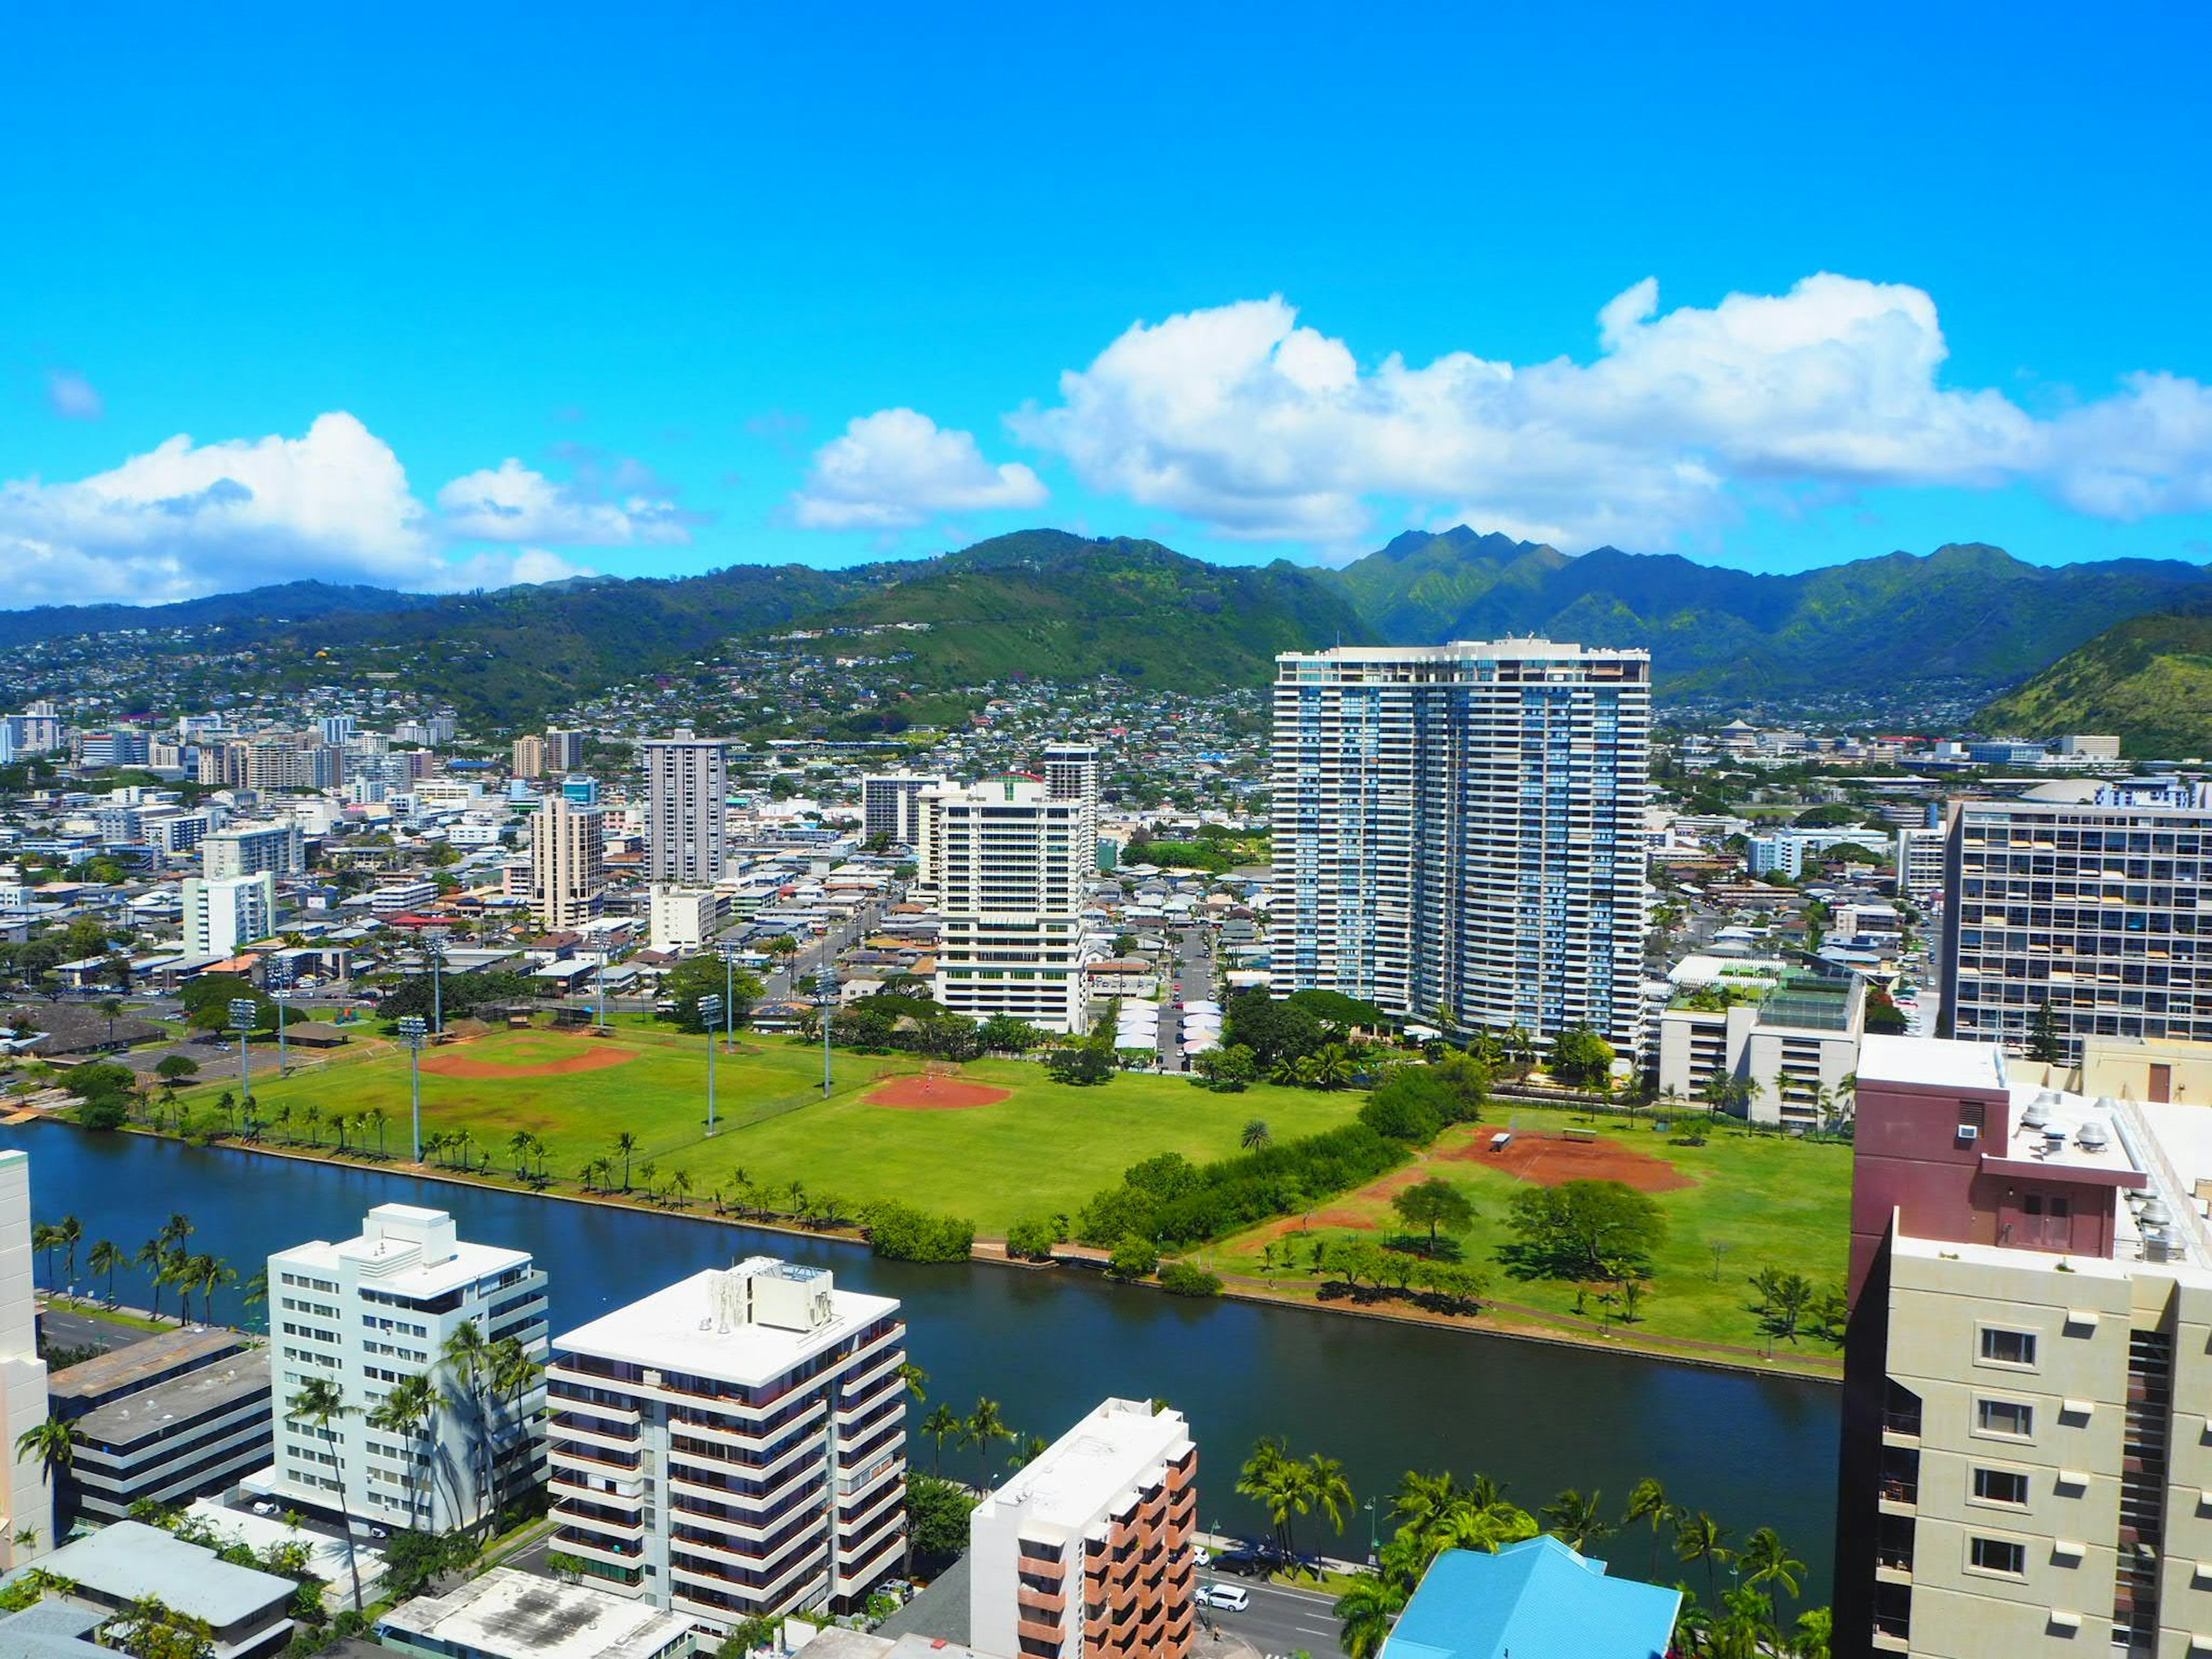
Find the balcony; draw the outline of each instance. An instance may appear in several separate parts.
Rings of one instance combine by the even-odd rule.
[[[1917,1482],[1893,1476],[1884,1476],[1880,1484],[1878,1506],[1882,1514],[1908,1516],[1917,1516]]]
[[[1877,1582],[1908,1586],[1912,1583],[1912,1557],[1910,1552],[1893,1549],[1881,1549],[1877,1552],[1875,1571]]]

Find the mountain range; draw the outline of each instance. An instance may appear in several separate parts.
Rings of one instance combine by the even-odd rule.
[[[1465,528],[1407,534],[1343,568],[1221,566],[1188,557],[1154,542],[1027,530],[939,556],[829,571],[799,566],[739,566],[682,579],[593,579],[448,597],[299,582],[160,607],[104,606],[0,612],[0,647],[40,637],[137,630],[221,628],[228,647],[248,647],[287,678],[310,678],[367,651],[404,664],[409,679],[483,720],[520,723],[625,679],[688,664],[725,643],[795,628],[851,629],[882,641],[860,654],[902,653],[912,681],[947,690],[1014,676],[1076,679],[1111,673],[1138,685],[1188,690],[1266,684],[1276,651],[1364,642],[1410,643],[1523,635],[1651,648],[1659,691],[1674,700],[1966,698],[1970,706],[2021,685],[2118,624],[2153,614],[2212,611],[2212,573],[2190,562],[2134,560],[2039,567],[1979,543],[1884,556],[1794,574],[1762,574],[1604,547],[1583,556]],[[2040,708],[2069,706],[2051,691]]]
[[[1992,732],[2027,735],[2069,732],[2118,733],[2130,757],[2175,758],[2212,755],[2212,614],[2166,614],[2133,617],[2081,646],[1984,710],[1981,720]]]

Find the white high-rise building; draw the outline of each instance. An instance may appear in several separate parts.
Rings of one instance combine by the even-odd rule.
[[[872,842],[881,836],[892,843],[911,847],[917,844],[921,837],[920,799],[925,790],[939,787],[942,780],[921,775],[901,773],[865,775],[860,785],[864,836]]]
[[[543,926],[551,930],[571,928],[597,915],[601,907],[605,889],[603,823],[599,808],[579,806],[558,793],[546,795],[532,821],[533,907]]]
[[[725,1627],[753,1616],[860,1601],[899,1564],[904,1540],[905,1447],[904,1328],[896,1300],[837,1290],[830,1272],[757,1256],[726,1270],[706,1270],[560,1337],[550,1374],[553,1548],[580,1559],[601,1586]]]
[[[369,1212],[361,1237],[340,1243],[313,1242],[270,1256],[268,1269],[277,1498],[326,1512],[343,1511],[373,1525],[441,1531],[472,1525],[543,1481],[545,1389],[542,1377],[510,1394],[490,1375],[470,1380],[443,1358],[449,1341],[468,1322],[487,1346],[512,1336],[534,1362],[546,1359],[546,1278],[526,1252],[460,1241],[450,1213],[392,1203]],[[370,1415],[395,1382],[425,1371],[434,1375],[441,1402],[424,1431],[409,1436],[374,1426]],[[287,1407],[309,1380],[337,1383],[348,1413],[325,1430],[292,1418]]]
[[[4,1470],[4,1517],[0,1517],[0,1569],[14,1567],[53,1547],[53,1490],[40,1455],[18,1450],[21,1437],[46,1420],[49,1414],[46,1363],[40,1358],[33,1285],[33,1226],[27,1153],[15,1150],[0,1151],[0,1470]],[[19,1533],[30,1534],[27,1541],[16,1542]]]
[[[227,958],[234,957],[245,945],[267,938],[276,931],[276,906],[273,876],[265,870],[254,874],[214,879],[187,878],[181,884],[183,946],[187,956]]]
[[[699,949],[712,937],[721,914],[722,898],[718,891],[710,888],[686,888],[657,883],[649,888],[649,947],[653,951],[672,955]]]
[[[1076,851],[1080,880],[1086,884],[1097,870],[1097,820],[1100,801],[1100,761],[1097,748],[1090,744],[1059,744],[1046,748],[1042,761],[1042,775],[1050,799],[1078,802],[1086,810],[1079,825],[1080,842]]]
[[[206,836],[199,843],[205,878],[216,879],[265,872],[280,877],[299,874],[305,869],[304,837],[297,823],[234,824]]]
[[[1641,823],[1649,792],[1650,654],[1528,639],[1422,647],[1354,647],[1279,656],[1273,711],[1272,969],[1276,990],[1330,989],[1460,1030],[1522,1028],[1542,1039],[1577,1026],[1595,1030],[1625,1055],[1639,1050],[1647,859]]]
[[[1906,826],[1898,830],[1896,842],[1897,890],[1899,896],[1924,908],[1932,905],[1941,896],[1943,884],[1946,833],[1941,826]]]
[[[1051,798],[1047,785],[1034,778],[1014,776],[987,780],[975,787],[946,786],[923,793],[916,884],[940,921],[933,994],[941,1006],[975,1020],[1005,1013],[1053,1031],[1080,1031],[1085,1023],[1080,916],[1089,872],[1083,860],[1086,823],[1095,827],[1095,816],[1085,802]]]
[[[679,730],[669,739],[649,740],[642,744],[647,776],[647,875],[649,881],[709,886],[721,878],[726,859],[726,804],[727,791],[726,744],[721,740],[696,738],[687,730]]]

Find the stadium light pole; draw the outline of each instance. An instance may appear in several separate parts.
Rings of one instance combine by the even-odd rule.
[[[419,1016],[407,1016],[398,1022],[400,1040],[409,1050],[410,1060],[410,1093],[412,1110],[412,1133],[413,1162],[419,1166],[422,1159],[421,1119],[420,1054],[427,1036],[426,1022]]]
[[[442,1036],[442,966],[446,954],[446,948],[442,939],[425,939],[422,951],[431,968],[434,984],[434,1011],[430,1030],[435,1035]]]
[[[277,1008],[277,1033],[279,1073],[280,1079],[289,1074],[289,1069],[286,1041],[286,1006],[294,994],[289,988],[274,990],[269,994]]]
[[[240,1045],[242,1093],[246,1101],[252,1101],[250,1066],[250,1036],[258,1015],[258,1004],[251,998],[232,999],[228,1005],[230,1020],[237,1033]]]
[[[708,1039],[707,1046],[707,1133],[711,1137],[715,1132],[715,1043],[713,1032],[714,1022],[720,1016],[723,1007],[722,998],[709,993],[698,999],[696,1006],[703,1030]]]
[[[726,967],[726,988],[723,1003],[726,1028],[726,1046],[731,1052],[734,1051],[734,963],[742,951],[742,947],[724,943],[717,948]]]
[[[823,1070],[822,1090],[825,1099],[831,1094],[833,1087],[832,1054],[830,1038],[833,1014],[837,1000],[837,988],[832,953],[825,951],[823,963],[817,973],[817,993],[821,1000]]]

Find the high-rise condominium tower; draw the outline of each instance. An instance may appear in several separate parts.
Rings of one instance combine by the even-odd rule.
[[[1059,744],[1046,748],[1042,768],[1048,796],[1052,799],[1077,802],[1084,810],[1078,827],[1079,842],[1074,853],[1080,878],[1086,880],[1097,871],[1097,818],[1100,798],[1100,763],[1097,748],[1090,744]]]
[[[644,743],[648,787],[647,876],[650,881],[711,885],[722,876],[726,848],[725,811],[727,782],[726,744],[720,740],[695,738],[689,730],[678,730],[671,738]]]
[[[971,786],[945,785],[922,793],[917,885],[941,919],[934,994],[942,1006],[977,1020],[1004,1013],[1055,1031],[1080,1031],[1084,1023],[1080,914],[1089,872],[1083,861],[1085,824],[1095,821],[1083,802],[1052,799],[1045,785],[1030,777],[1003,777]]]
[[[532,822],[532,855],[534,908],[543,926],[556,930],[571,927],[599,914],[605,891],[603,817],[599,808],[580,805],[558,793],[546,796]]]
[[[1460,1030],[1520,1028],[1540,1037],[1586,1025],[1628,1053],[1639,1041],[1641,959],[1646,925],[1642,815],[1649,788],[1650,654],[1643,650],[1603,650],[1536,639],[1418,647],[1354,647],[1279,656],[1273,710],[1273,973],[1277,990],[1330,989]]]

